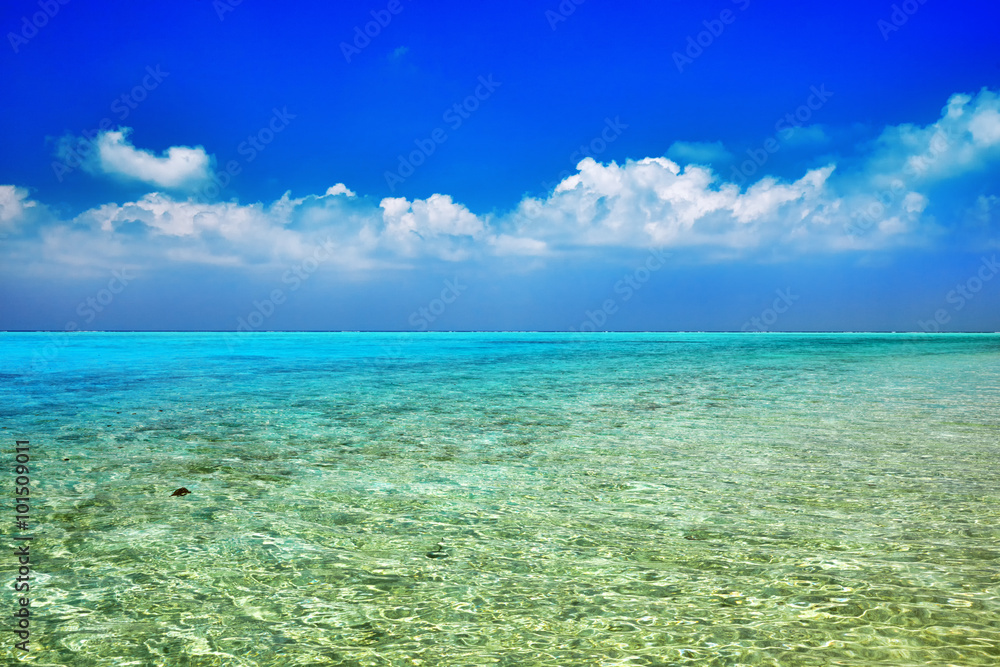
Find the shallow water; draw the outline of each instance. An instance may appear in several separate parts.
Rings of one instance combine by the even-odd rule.
[[[6,334],[0,334],[0,410],[6,470],[12,469],[14,438],[30,438],[32,451],[34,562],[31,651],[22,660],[45,665],[997,665],[1000,658],[1000,335],[496,334]],[[7,631],[0,660],[20,655]],[[7,556],[2,567],[12,581],[14,558]],[[448,557],[427,558],[440,542]],[[15,610],[9,582],[4,607]],[[182,485],[191,495],[170,497]]]

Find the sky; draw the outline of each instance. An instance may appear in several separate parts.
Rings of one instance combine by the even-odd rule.
[[[468,2],[401,0],[281,5],[250,0],[178,0],[172,3],[66,0],[6,0],[1,19],[0,71],[5,91],[0,109],[0,330],[125,330],[984,331],[1000,331],[1000,4],[983,2],[927,0],[821,3],[743,0],[600,3],[595,0]]]

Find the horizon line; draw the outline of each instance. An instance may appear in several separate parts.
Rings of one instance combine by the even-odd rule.
[[[590,335],[624,333],[655,334],[743,334],[751,335],[772,334],[914,334],[937,335],[966,334],[1000,334],[1000,331],[972,330],[960,331],[880,330],[803,330],[759,331],[724,330],[604,330],[590,331],[507,329],[430,330],[426,331],[365,329],[327,330],[306,329],[302,330],[256,330],[252,331],[183,329],[174,330],[162,329],[63,330],[52,329],[15,329],[11,330],[0,330],[0,333],[50,333],[54,334],[125,333],[206,333],[243,335],[248,334],[321,333],[383,333],[408,334],[473,333],[508,333],[579,334]]]

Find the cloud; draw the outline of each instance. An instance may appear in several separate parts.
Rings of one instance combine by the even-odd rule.
[[[13,226],[22,220],[26,209],[34,207],[37,203],[28,199],[28,193],[26,189],[17,187],[10,185],[0,185],[0,226]]]
[[[924,184],[953,178],[969,172],[980,171],[1000,160],[1000,95],[985,88],[978,95],[956,94],[951,97],[943,109],[941,119],[925,127],[905,124],[886,128],[870,148],[868,177],[878,186],[897,178],[909,184]]]
[[[388,58],[391,61],[398,61],[410,51],[409,47],[405,46],[400,46],[389,53]]]
[[[842,198],[842,207],[852,218],[848,226],[865,233],[871,230],[940,240],[954,235],[957,229],[977,227],[979,234],[966,240],[982,246],[991,225],[982,223],[982,210],[976,210],[975,199],[997,195],[997,167],[1000,162],[1000,98],[996,92],[984,89],[975,95],[957,94],[950,97],[936,122],[923,126],[908,124],[886,127],[875,140],[861,147],[863,157],[856,168],[846,173],[837,185]]]
[[[5,241],[23,229],[30,227],[32,222],[44,217],[47,213],[47,209],[42,205],[28,198],[29,194],[26,189],[9,185],[0,185],[0,239]],[[1,257],[0,261],[4,261]]]
[[[173,189],[184,189],[194,187],[209,181],[213,160],[202,147],[173,146],[168,148],[163,156],[158,156],[147,150],[137,148],[130,142],[131,127],[100,132],[94,141],[93,148],[82,162],[84,169],[92,173],[104,174],[147,183],[158,188]],[[61,141],[57,150],[59,157],[68,163],[72,159],[76,159],[72,149],[83,141],[70,137]]]
[[[521,218],[518,229],[533,229],[535,236],[555,249],[585,246],[712,246],[731,249],[747,249],[769,244],[794,243],[804,222],[828,206],[826,184],[834,167],[812,170],[795,182],[785,183],[773,178],[764,178],[742,194],[737,185],[719,180],[711,169],[692,164],[684,168],[667,158],[650,158],[618,164],[600,164],[587,157],[578,166],[578,173],[564,180],[546,200],[522,205],[518,213]]]
[[[455,261],[468,258],[472,253],[474,241],[480,240],[487,236],[486,223],[460,204],[455,204],[449,195],[435,194],[425,200],[408,201],[404,198],[384,198],[379,205],[383,212],[384,227],[381,235],[386,243],[405,256],[430,251],[441,258]]]
[[[334,196],[343,194],[349,197],[355,197],[356,193],[347,188],[343,183],[337,183],[327,189],[325,196]]]
[[[390,196],[379,201],[355,193],[339,182],[320,194],[294,198],[287,194],[270,203],[200,202],[157,191],[135,201],[100,205],[66,220],[27,198],[27,190],[9,185],[0,187],[0,222],[10,229],[32,209],[38,234],[5,242],[3,262],[11,266],[20,257],[33,257],[37,267],[104,266],[126,259],[147,265],[210,264],[237,267],[277,266],[308,254],[319,240],[337,247],[335,258],[324,266],[347,271],[413,267],[432,262],[486,261],[493,257],[520,258],[532,266],[556,255],[599,256],[605,249],[667,246],[684,250],[693,261],[765,258],[769,261],[812,254],[888,250],[950,242],[980,248],[996,247],[999,192],[997,167],[1000,162],[1000,97],[985,89],[976,95],[960,94],[950,97],[938,120],[925,126],[907,124],[888,127],[853,154],[836,156],[790,180],[766,174],[744,189],[698,161],[684,165],[665,156],[603,163],[587,158],[543,198],[526,197],[509,210],[479,216],[445,193],[412,200]],[[158,159],[125,144],[126,133],[104,137],[111,151],[120,151],[121,171],[148,165],[147,178],[173,183],[204,160],[178,158],[177,147]],[[676,143],[668,153],[717,158],[727,154],[722,144]]]
[[[711,142],[693,142],[677,141],[668,148],[665,156],[678,163],[708,165],[727,162],[733,158],[732,153],[726,149],[721,141]]]
[[[721,144],[677,142],[667,154],[689,162],[686,167],[666,157],[600,164],[589,158],[580,162],[577,173],[564,179],[547,198],[523,200],[513,215],[515,230],[529,231],[551,249],[579,247],[665,245],[752,254],[757,251],[788,254],[882,249],[938,243],[948,239],[986,246],[995,237],[996,210],[982,204],[997,196],[997,167],[1000,162],[1000,95],[985,88],[976,95],[954,94],[942,110],[939,120],[924,127],[910,124],[887,127],[857,155],[844,156],[789,182],[766,174],[743,192],[704,164],[727,155]],[[953,230],[960,228],[979,230],[978,238],[956,238]],[[809,141],[822,144],[826,135],[820,128]]]
[[[830,138],[827,134],[823,125],[814,125],[789,127],[782,130],[781,135],[781,140],[783,145],[791,147],[817,147],[829,142]]]
[[[133,264],[149,268],[194,264],[263,268],[283,266],[309,255],[318,243],[331,243],[338,251],[329,266],[346,271],[410,267],[415,260],[452,262],[463,261],[482,253],[506,254],[521,249],[527,254],[538,252],[538,245],[524,239],[512,239],[494,234],[487,223],[444,194],[421,199],[387,198],[378,203],[359,197],[341,183],[321,194],[292,199],[288,193],[269,203],[203,202],[154,192],[132,202],[106,204],[86,210],[69,220],[51,219],[41,228],[39,239],[19,238],[20,250],[9,250],[12,257],[26,252],[27,245],[38,242],[31,252],[40,273],[45,265],[68,267],[76,273],[98,272],[127,258]],[[23,190],[4,185],[0,194],[15,193],[23,199]]]

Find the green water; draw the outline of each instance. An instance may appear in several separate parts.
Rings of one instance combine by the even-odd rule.
[[[663,334],[259,334],[234,338],[221,334],[0,334],[0,423],[9,488],[15,437],[32,441],[32,638],[28,654],[14,648],[14,633],[4,631],[0,661],[57,665],[997,665],[1000,656],[1000,336]],[[15,557],[3,557],[5,615],[14,610]],[[428,558],[440,542],[447,557]],[[183,485],[191,495],[171,497]]]

